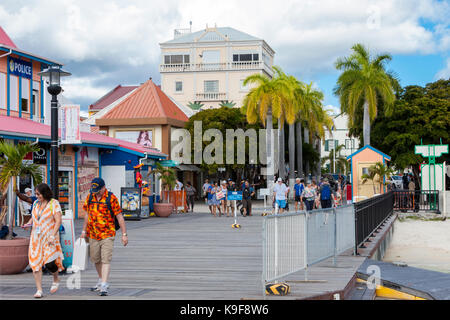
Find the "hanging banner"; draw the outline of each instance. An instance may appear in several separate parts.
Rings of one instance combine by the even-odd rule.
[[[80,119],[80,105],[63,105],[61,108],[62,125],[61,126],[61,144],[81,144]]]

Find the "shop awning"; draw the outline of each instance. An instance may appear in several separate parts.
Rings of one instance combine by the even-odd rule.
[[[177,169],[181,171],[185,171],[200,172],[201,170],[201,169],[194,165],[181,164],[177,166],[174,167]]]
[[[9,116],[0,115],[0,136],[7,139],[24,140],[32,141],[37,139],[38,137],[40,142],[45,142],[49,143],[51,138],[51,129],[49,125],[43,124],[32,120]],[[162,159],[167,158],[167,155],[154,148],[148,148],[138,144],[129,142],[103,135],[85,132],[81,132],[81,136],[82,144],[79,146],[89,146],[103,148],[115,149],[136,154],[136,155],[144,157],[146,153],[150,157]]]

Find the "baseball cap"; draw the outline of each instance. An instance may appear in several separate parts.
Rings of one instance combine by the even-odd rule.
[[[91,187],[90,191],[94,193],[99,192],[105,185],[105,184],[104,180],[98,177],[99,178],[94,178],[91,183]]]
[[[24,192],[27,193],[28,192],[32,192],[32,189],[30,188],[25,188]]]
[[[278,178],[277,182],[282,182],[282,178]]]

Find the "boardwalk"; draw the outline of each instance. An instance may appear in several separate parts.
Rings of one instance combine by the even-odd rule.
[[[225,217],[215,218],[208,213],[203,213],[175,214],[167,218],[152,218],[140,221],[127,221],[129,243],[127,247],[123,247],[118,239],[116,240],[110,279],[110,294],[107,299],[172,299],[176,300],[239,299],[262,299],[261,273],[262,269],[262,216],[255,212],[253,217],[238,217],[243,229],[231,229],[234,219]],[[292,293],[284,299],[298,299],[343,289],[353,276],[364,258],[354,257],[339,257],[337,268],[332,268],[331,260],[309,269],[309,279],[326,280],[309,283],[298,283],[297,280],[303,280],[303,271],[287,280],[295,280],[292,284]],[[35,289],[32,273],[23,273],[18,275],[0,276],[0,299],[32,299]],[[70,275],[65,275],[61,278],[63,282],[57,294],[52,296],[46,295],[45,299],[105,299],[88,290],[96,283],[97,277],[94,267],[91,263],[89,269],[81,273],[81,289],[70,290],[65,285]],[[44,294],[48,293],[52,277],[44,275]],[[80,234],[83,221],[76,221],[76,235]]]

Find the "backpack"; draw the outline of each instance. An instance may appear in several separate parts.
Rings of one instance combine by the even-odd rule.
[[[108,191],[108,195],[106,201],[107,206],[110,213],[113,218],[114,218],[115,228],[116,231],[120,229],[120,226],[116,217],[113,212],[111,204],[111,197],[112,193]],[[88,201],[88,207],[92,204],[90,203],[95,203],[99,204],[102,202],[93,202],[92,199],[93,195],[94,194],[90,193]]]
[[[331,190],[329,185],[324,185],[321,190],[321,200],[329,200],[331,197]]]
[[[250,189],[246,187],[245,189],[244,187],[243,194],[243,199],[247,199],[246,200],[250,198],[250,193],[251,195]]]

